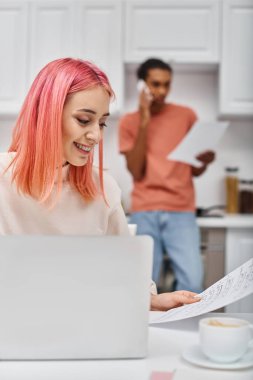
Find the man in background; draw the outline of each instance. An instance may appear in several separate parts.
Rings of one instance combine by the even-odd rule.
[[[195,212],[195,202],[193,176],[198,176],[205,172],[208,166],[214,159],[214,153],[210,151],[204,152],[196,158],[201,161],[202,166],[197,168],[184,163],[168,160],[167,156],[182,140],[189,131],[197,119],[196,115],[193,110],[187,107],[165,102],[170,90],[173,74],[171,66],[158,59],[148,59],[137,69],[137,76],[141,86],[138,111],[127,114],[120,119],[119,135],[120,152],[125,155],[128,169],[133,177],[133,186],[131,208],[131,223],[137,224],[137,235],[148,234],[154,239],[154,252],[153,279],[158,285],[160,276],[160,272],[164,253],[168,254],[175,279],[174,289],[178,290],[187,289],[198,293],[202,291],[203,271],[200,250],[199,231],[196,223]]]

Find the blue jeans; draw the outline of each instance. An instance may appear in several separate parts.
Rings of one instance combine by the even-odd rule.
[[[160,272],[164,253],[168,254],[174,274],[176,282],[176,290],[189,290],[199,293],[202,291],[203,269],[200,251],[200,246],[199,231],[194,212],[178,212],[156,211],[146,211],[144,212],[134,212],[131,216],[131,223],[137,224],[137,235],[150,235],[154,241],[153,277],[153,279],[156,283],[159,283]]]

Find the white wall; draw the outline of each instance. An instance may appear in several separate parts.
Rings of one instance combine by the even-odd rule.
[[[8,147],[10,142],[11,137],[12,127],[14,125],[14,121],[15,121],[14,117],[4,117],[0,115],[0,152],[1,152],[5,151]]]

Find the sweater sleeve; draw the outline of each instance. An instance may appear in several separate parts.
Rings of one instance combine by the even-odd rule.
[[[150,292],[152,295],[157,295],[157,287],[154,281],[152,280],[151,279]]]
[[[129,231],[126,218],[122,207],[120,203],[114,208],[114,209],[110,215],[109,217],[107,230],[106,234],[109,235],[126,235],[126,236],[130,234]]]

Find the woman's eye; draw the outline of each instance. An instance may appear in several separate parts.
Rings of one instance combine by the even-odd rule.
[[[107,124],[105,123],[101,123],[100,126],[101,130],[102,129],[105,127],[107,127]]]
[[[89,120],[85,119],[86,120],[77,118],[77,120],[80,124],[84,125],[88,124]]]

